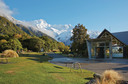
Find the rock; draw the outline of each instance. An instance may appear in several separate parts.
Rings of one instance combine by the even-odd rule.
[[[101,75],[97,74],[93,74],[94,79],[99,79],[100,80],[101,79]]]
[[[119,84],[128,84],[128,81],[122,80],[120,80],[116,83]]]
[[[96,84],[96,79],[92,79],[88,82],[84,84]]]

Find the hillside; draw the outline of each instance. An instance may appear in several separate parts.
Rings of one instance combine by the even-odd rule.
[[[0,16],[0,33],[3,34],[10,34],[8,35],[16,34],[16,33],[24,35],[25,34],[32,36],[38,36],[38,37],[42,36],[46,36],[53,40],[56,40],[54,39],[46,34],[45,34],[42,32],[38,30],[33,30],[30,26],[29,28],[24,26],[21,24],[16,24],[11,21],[10,21],[4,17]]]
[[[36,37],[46,36],[51,39],[54,40],[55,40],[55,39],[44,33],[38,30],[35,30],[31,28],[33,27],[28,27],[24,26],[21,24],[15,24],[25,32],[31,36],[38,36]]]
[[[70,41],[70,39],[72,35],[72,29],[74,28],[73,26],[69,24],[63,25],[53,25],[49,24],[44,20],[43,19],[31,21],[21,21],[17,20],[12,17],[8,18],[7,16],[6,19],[7,17],[10,21],[9,20],[9,24],[11,20],[11,22],[14,22],[12,23],[15,27],[17,24],[18,28],[17,26],[16,28],[20,29],[19,28],[21,29],[17,31],[17,32],[22,30],[31,36],[39,36],[37,37],[43,36],[47,36],[52,39],[56,40],[60,42],[62,42],[67,45],[69,45],[73,42]],[[87,32],[90,36],[90,38],[95,38],[101,33],[98,31],[87,31]],[[6,31],[9,29],[7,28],[10,27],[9,28],[11,27],[9,25],[6,24],[2,25],[3,30],[2,28],[1,30],[2,30],[1,32],[7,33],[16,32],[15,30],[10,32]],[[7,25],[8,26],[8,27],[7,27],[5,28],[3,28]],[[14,29],[12,28],[11,28],[12,31]],[[8,23],[7,21],[6,23]]]
[[[11,35],[16,33],[21,34],[27,34],[25,32],[18,27],[13,23],[4,17],[0,16],[0,33],[3,34],[10,34]]]
[[[19,24],[16,24],[16,26],[17,26],[25,32],[31,36],[35,36],[36,35],[24,26]]]

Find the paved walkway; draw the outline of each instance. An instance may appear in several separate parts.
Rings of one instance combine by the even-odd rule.
[[[80,62],[82,67],[82,69],[84,69],[92,71],[99,74],[103,73],[105,70],[111,70],[111,69],[116,71],[120,73],[124,78],[126,80],[128,80],[128,59],[119,59],[107,60],[103,59],[93,60],[89,60],[85,58],[71,58],[65,57],[59,54],[49,53],[51,54],[47,54],[52,57],[53,57],[53,60],[50,60],[50,62],[61,66],[66,66],[66,63],[69,62]],[[68,64],[69,67],[71,67],[71,64]]]

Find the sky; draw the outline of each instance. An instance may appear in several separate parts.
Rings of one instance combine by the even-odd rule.
[[[82,24],[89,30],[93,30],[102,31],[106,28],[107,29],[111,32],[117,32],[124,31],[128,31],[128,0],[0,0],[0,4],[2,1],[7,7],[8,11],[10,11],[9,14],[18,20],[27,21],[31,21],[41,19],[45,20],[47,22],[52,25],[56,24],[56,25],[60,24],[64,25],[65,24],[70,24],[73,26],[77,25],[78,23]]]

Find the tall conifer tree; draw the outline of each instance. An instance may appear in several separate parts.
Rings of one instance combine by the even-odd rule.
[[[73,41],[71,46],[71,50],[76,53],[79,54],[83,54],[83,53],[87,48],[86,43],[86,39],[89,39],[89,35],[87,33],[87,29],[85,28],[86,27],[80,24],[79,24],[75,26],[75,29],[74,27],[72,34],[73,32],[73,35],[70,40]]]

